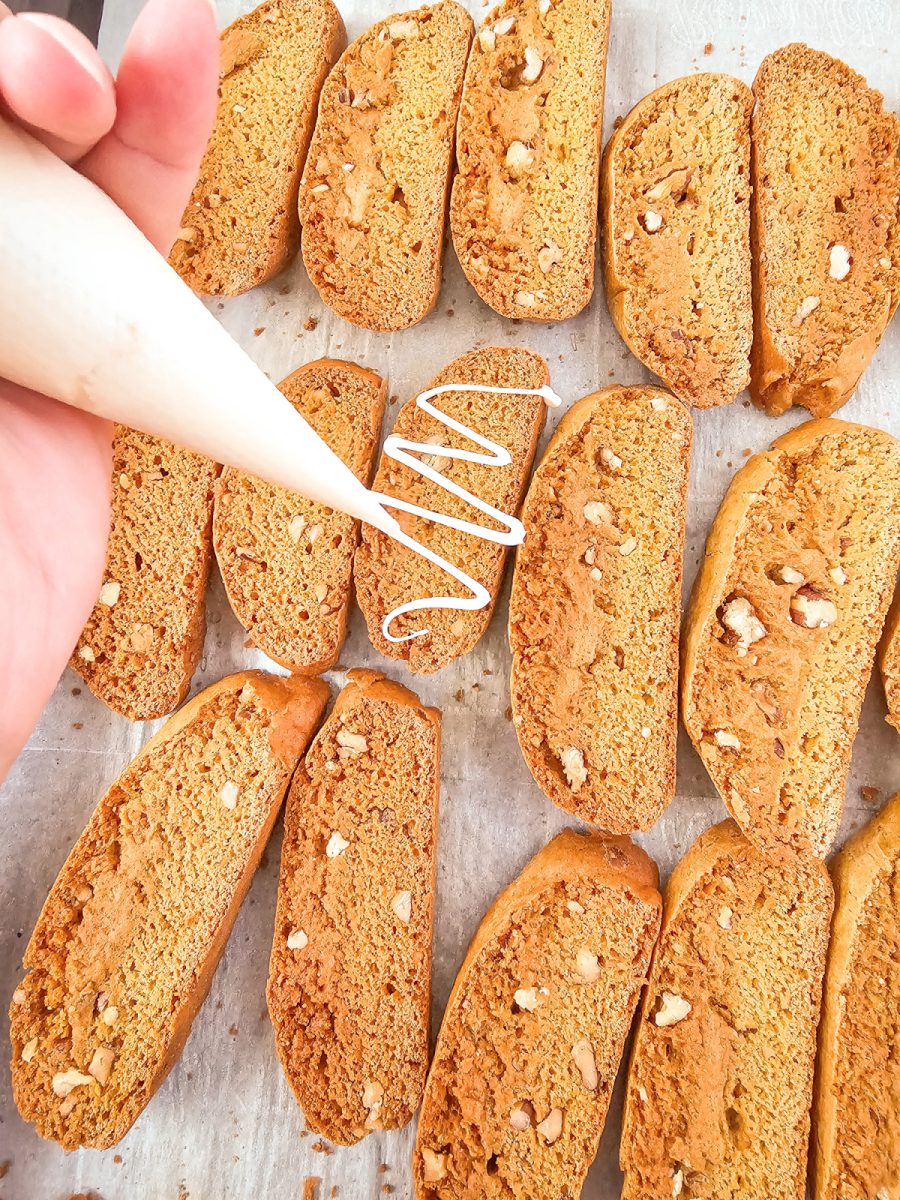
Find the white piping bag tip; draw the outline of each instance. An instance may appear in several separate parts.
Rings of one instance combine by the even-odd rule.
[[[164,439],[373,524],[391,536],[398,527],[373,495],[257,366],[112,200],[29,135],[0,119],[0,377]]]
[[[383,505],[375,492],[365,489],[365,498],[361,503],[357,511],[353,514],[392,538],[396,538],[401,531],[401,527],[396,518],[391,515]]]

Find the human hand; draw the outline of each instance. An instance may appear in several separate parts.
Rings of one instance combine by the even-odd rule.
[[[0,0],[0,117],[18,122],[104,190],[163,253],[167,253],[176,235],[215,116],[219,62],[214,0],[149,0],[131,32],[115,81],[89,41],[71,25],[45,13],[13,16]],[[31,732],[66,663],[96,599],[103,572],[109,524],[111,429],[110,423],[0,379],[0,783]]]

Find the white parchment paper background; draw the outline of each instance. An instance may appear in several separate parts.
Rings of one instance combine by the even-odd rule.
[[[306,1176],[320,1176],[323,1199],[336,1186],[340,1200],[376,1200],[386,1183],[397,1200],[411,1197],[408,1166],[413,1131],[372,1135],[354,1149],[317,1154],[276,1061],[264,998],[280,842],[276,832],[235,928],[182,1059],[129,1136],[114,1151],[66,1154],[21,1122],[12,1102],[6,1049],[0,1051],[0,1162],[10,1162],[0,1185],[0,1200],[63,1200],[80,1191],[111,1200],[299,1200]],[[434,974],[433,1033],[466,946],[486,906],[532,854],[568,822],[530,780],[509,721],[505,591],[490,630],[475,652],[434,678],[409,678],[401,664],[386,667],[445,715]],[[446,256],[444,287],[436,311],[420,327],[390,336],[353,329],[322,306],[299,261],[274,282],[217,308],[223,322],[274,381],[322,354],[358,361],[388,376],[391,394],[406,401],[454,356],[486,344],[526,345],[548,357],[554,386],[569,403],[600,386],[649,378],[612,330],[599,278],[592,306],[577,319],[555,326],[511,323],[489,311],[466,284],[451,249]],[[797,39],[845,58],[883,92],[894,110],[900,101],[900,1],[891,0],[615,0],[607,82],[605,133],[643,94],[671,78],[699,70],[726,70],[750,82],[763,54]],[[68,671],[0,795],[0,987],[3,1045],[7,1044],[6,1004],[20,973],[20,957],[48,889],[99,796],[159,724],[135,725],[111,713]],[[795,412],[775,422],[751,409],[744,398],[724,409],[696,414],[685,585],[691,584],[710,522],[735,467],[803,417]],[[900,785],[900,740],[885,724],[880,683],[874,678],[866,701],[848,788],[843,838]],[[682,734],[677,799],[642,842],[665,874],[701,830],[725,815],[704,770]],[[894,322],[855,396],[839,415],[900,433],[900,323]],[[245,635],[232,616],[215,573],[209,595],[209,629],[194,690],[240,667],[268,665],[263,655],[244,648]],[[621,1085],[615,1096],[601,1150],[584,1190],[585,1200],[613,1200],[620,1192],[616,1165]],[[114,67],[141,0],[107,0],[100,49]],[[391,0],[338,0],[351,38],[394,9]],[[341,665],[382,665],[356,612]],[[222,27],[250,6],[249,0],[218,0]],[[477,0],[466,0],[478,22],[488,9]],[[878,788],[877,800],[862,798],[862,786]],[[310,315],[319,319],[314,331],[303,330]]]

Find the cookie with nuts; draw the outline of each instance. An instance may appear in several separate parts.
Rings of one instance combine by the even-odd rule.
[[[400,1128],[408,1122],[419,1105],[427,1069],[440,755],[440,713],[422,705],[413,693],[374,671],[354,670],[292,783],[285,814],[285,831],[267,996],[278,1055],[309,1128],[341,1145],[353,1144],[373,1131]]]
[[[883,106],[883,97],[843,62],[801,44],[791,44],[764,58],[753,86],[756,102],[753,120],[753,253],[755,322],[750,391],[756,404],[776,416],[797,403],[821,418],[830,415],[850,398],[900,300],[900,118]],[[810,138],[814,135],[819,151],[810,153]]]
[[[15,991],[10,1010],[13,1095],[22,1117],[66,1149],[111,1147],[125,1136],[179,1057],[262,854],[291,775],[319,723],[328,697],[328,686],[319,679],[278,678],[252,670],[227,677],[194,697],[152,738],[101,799],[52,886],[24,955],[25,975]]]
[[[752,325],[750,246],[750,117],[754,99],[748,86],[727,74],[703,73],[671,81],[642,99],[615,130],[604,152],[601,207],[605,255],[606,300],[617,329],[632,352],[684,401],[701,409],[731,402],[748,384]]]
[[[534,352],[519,347],[488,347],[465,354],[448,364],[427,386],[451,388],[437,398],[440,412],[470,432],[460,432],[410,400],[398,412],[393,433],[405,439],[437,447],[472,452],[471,432],[504,448],[511,460],[504,465],[468,462],[462,458],[431,454],[429,466],[440,478],[425,478],[414,464],[399,462],[383,452],[375,477],[374,489],[429,511],[472,522],[473,508],[464,498],[450,493],[440,479],[467,491],[507,515],[517,517],[546,413],[545,398],[530,393],[550,384],[546,361]],[[401,529],[430,550],[460,568],[486,588],[491,599],[485,607],[474,609],[433,608],[426,612],[403,613],[392,622],[393,641],[384,636],[383,620],[397,607],[427,597],[470,596],[470,589],[447,576],[445,571],[373,527],[364,525],[354,567],[357,600],[366,620],[372,645],[384,656],[405,661],[413,673],[434,673],[473,649],[488,628],[500,588],[507,555],[507,547],[410,512],[400,512]],[[462,385],[473,390],[455,391],[452,385]],[[511,394],[498,394],[497,389],[509,389]],[[422,636],[407,636],[424,629]]]
[[[833,420],[807,421],[777,440],[770,451],[751,457],[733,479],[712,528],[689,607],[682,645],[682,713],[684,724],[721,797],[750,840],[773,857],[788,850],[826,855],[840,824],[850,757],[863,699],[900,563],[900,443],[883,431]]]
[[[436,304],[439,289],[456,120],[473,27],[469,14],[454,0],[383,18],[349,46],[326,80],[299,197],[303,259],[310,277],[324,302],[344,319],[364,328],[381,332],[404,329],[421,321]]]
[[[665,915],[637,1025],[628,1076],[619,1161],[624,1175],[622,1200],[669,1200],[705,1196],[751,1200],[804,1200],[817,1025],[833,901],[832,887],[825,864],[807,856],[783,865],[771,864],[743,837],[735,823],[728,820],[705,831],[673,870],[665,891]]]
[[[512,658],[511,696],[513,723],[525,759],[538,785],[554,803],[584,820],[617,834],[651,827],[674,796],[677,731],[678,659],[682,570],[692,429],[690,411],[671,394],[649,387],[613,387],[579,400],[564,416],[532,478],[522,511],[526,539],[517,552],[509,612],[509,635]]]
[[[300,240],[297,200],[300,179],[314,127],[320,90],[346,39],[343,22],[332,0],[266,0],[228,26],[221,35],[219,102],[216,121],[169,260],[185,281],[199,294],[231,296],[246,292],[281,271],[296,256]]]
[[[812,1194],[815,1200],[837,1200],[849,1196],[888,1197],[900,1170],[900,1113],[897,1102],[897,1064],[900,1052],[900,902],[900,792],[845,844],[830,866],[837,896],[824,993],[814,1111]]]
[[[503,1179],[503,1194],[516,1200],[561,1200],[578,1195],[599,1144],[618,1067],[659,929],[662,906],[655,863],[627,838],[567,831],[545,846],[497,898],[478,928],[451,992],[437,1042],[423,1102],[413,1160],[416,1200],[459,1200],[496,1194],[493,1178]]]
[[[489,15],[475,39],[466,72],[457,137],[457,170],[451,201],[451,229],[457,256],[470,283],[486,303],[503,316],[536,320],[562,320],[575,315],[587,305],[593,292],[600,150],[610,9],[608,0],[506,0]]]
[[[219,567],[232,609],[257,648],[282,665],[304,674],[314,674],[334,667],[344,641],[351,598],[353,557],[359,539],[360,521],[232,468],[226,468],[217,484],[213,523],[213,539]],[[375,373],[344,361],[321,359],[299,368],[278,385],[283,394],[365,485],[369,482],[378,443],[386,395],[386,382]]]
[[[211,528],[214,487],[220,468],[208,459],[158,438],[118,425],[114,434],[110,526],[104,577],[95,605],[69,661],[95,695],[115,711],[133,720],[155,719],[171,713],[185,697],[202,651],[205,631],[205,592],[212,556]]]

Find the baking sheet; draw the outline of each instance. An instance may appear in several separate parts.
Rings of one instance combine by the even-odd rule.
[[[110,1200],[299,1200],[307,1176],[322,1179],[318,1196],[357,1200],[412,1197],[408,1166],[414,1129],[374,1134],[353,1149],[318,1150],[281,1074],[265,1012],[264,987],[272,929],[280,840],[276,831],[239,918],[183,1057],[130,1134],[114,1151],[66,1154],[22,1123],[12,1103],[7,1051],[0,1051],[0,1162],[9,1164],[0,1181],[0,1200],[63,1200],[82,1191]],[[436,677],[410,678],[401,664],[387,663],[369,646],[363,621],[355,612],[340,664],[382,666],[443,710],[444,739],[432,1017],[433,1034],[467,943],[487,905],[533,853],[570,821],[544,798],[525,767],[507,718],[509,657],[505,635],[507,583],[490,630],[474,652]],[[276,382],[300,365],[325,354],[360,362],[388,376],[391,395],[406,401],[452,358],[478,345],[525,345],[547,356],[554,386],[569,403],[604,384],[641,382],[650,378],[617,337],[605,307],[599,275],[593,303],[579,318],[554,326],[509,322],[492,313],[468,287],[450,248],[438,308],[421,326],[398,334],[378,335],[355,329],[323,308],[299,261],[274,281],[241,298],[213,305],[224,324]],[[750,82],[764,53],[795,39],[849,59],[895,110],[900,106],[900,2],[890,0],[615,0],[607,82],[605,135],[644,93],[673,77],[699,70],[726,70]],[[161,723],[133,724],[111,713],[68,670],[0,795],[0,986],[3,1046],[9,1044],[5,1005],[20,975],[20,957],[50,884],[102,792]],[[744,396],[727,408],[696,414],[685,572],[685,596],[695,573],[710,522],[736,466],[806,415],[795,412],[775,421],[753,410]],[[900,785],[898,737],[885,723],[880,681],[872,678],[854,751],[841,841]],[[679,746],[678,797],[651,832],[638,838],[666,873],[701,830],[726,814],[684,733]],[[855,396],[838,415],[900,433],[900,322],[894,322]],[[208,634],[194,691],[238,668],[271,665],[259,651],[249,650],[215,573],[208,597]],[[599,1155],[583,1192],[585,1200],[611,1200],[619,1194],[617,1159],[621,1079]],[[141,0],[107,0],[100,47],[112,67],[117,61]],[[351,38],[396,7],[388,0],[338,0]],[[218,0],[222,27],[252,5],[248,0]],[[477,22],[488,9],[477,0],[466,0]],[[560,414],[551,413],[543,443]],[[386,431],[397,406],[387,409]]]

